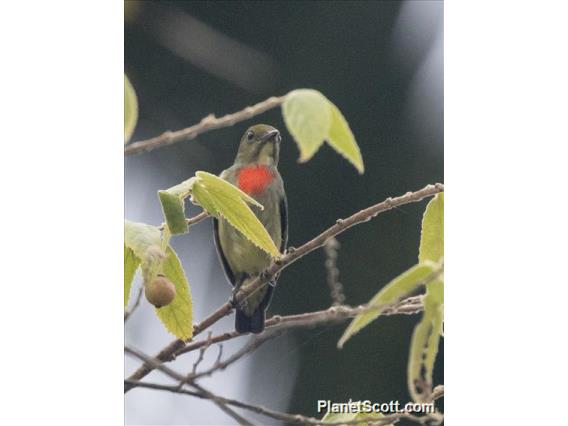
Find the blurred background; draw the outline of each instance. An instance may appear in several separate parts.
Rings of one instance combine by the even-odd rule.
[[[125,70],[137,92],[140,114],[133,141],[192,125],[211,112],[219,116],[297,88],[317,88],[339,107],[348,121],[362,151],[366,172],[362,176],[345,160],[325,145],[308,164],[298,164],[298,151],[284,125],[279,108],[229,128],[209,132],[192,141],[125,158],[125,206],[127,219],[153,224],[163,222],[156,193],[194,175],[196,169],[218,173],[232,164],[240,137],[249,125],[261,122],[280,128],[283,135],[280,169],[288,193],[290,246],[299,246],[345,216],[391,196],[443,180],[443,5],[441,1],[290,2],[214,1],[216,2],[125,2]],[[368,399],[376,402],[407,401],[406,369],[410,338],[419,316],[382,317],[359,333],[340,352],[335,346],[346,324],[292,332],[267,343],[251,355],[201,383],[221,395],[283,411],[315,416],[318,398],[337,402]],[[366,303],[384,284],[417,261],[421,217],[426,201],[394,210],[340,235],[339,270],[348,305]],[[172,238],[191,285],[196,322],[229,299],[230,290],[214,251],[211,224],[208,220],[192,228],[189,235]],[[192,424],[223,425],[235,422],[210,402],[164,392],[136,388],[125,395],[125,424]],[[267,315],[300,313],[328,308],[331,302],[326,277],[324,250],[318,250],[283,271]],[[145,300],[126,324],[125,341],[152,355],[172,340],[157,319]],[[197,353],[181,356],[173,365],[180,373],[190,371]],[[434,384],[443,383],[443,350],[441,346],[435,369]],[[223,344],[227,356],[247,343],[248,338],[239,338]],[[213,326],[214,333],[233,329],[232,315]],[[244,413],[256,424],[275,424],[279,422]],[[128,376],[140,363],[126,356],[125,369]],[[213,364],[218,351],[212,347],[201,366]],[[160,372],[150,374],[148,381],[170,383]],[[189,215],[200,210],[189,206]]]

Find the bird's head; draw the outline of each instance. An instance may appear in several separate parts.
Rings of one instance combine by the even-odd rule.
[[[265,124],[258,124],[251,127],[243,134],[237,155],[236,162],[243,165],[256,164],[270,166],[277,166],[278,164],[281,139],[280,132],[273,127]]]

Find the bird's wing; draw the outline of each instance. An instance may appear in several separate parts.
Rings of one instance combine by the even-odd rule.
[[[214,240],[219,259],[220,259],[227,278],[231,284],[231,285],[235,286],[235,278],[233,273],[224,255],[221,245],[219,237],[219,220],[215,218],[213,219],[214,233]]]
[[[288,239],[288,212],[287,199],[285,195],[284,195],[280,203],[280,208],[281,230],[281,243],[280,252],[283,253],[286,248]]]

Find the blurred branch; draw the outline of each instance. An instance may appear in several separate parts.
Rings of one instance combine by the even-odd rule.
[[[276,332],[272,331],[270,332],[266,332],[256,337],[248,344],[241,349],[226,360],[222,361],[218,358],[214,365],[208,369],[201,372],[191,374],[186,378],[186,382],[190,382],[202,377],[212,375],[215,371],[223,370],[240,359],[244,356],[254,351],[267,341],[277,337],[283,333],[281,332]]]
[[[135,303],[131,309],[129,310],[125,310],[124,315],[124,322],[126,322],[133,312],[137,309],[140,304],[142,296],[144,290],[142,286],[138,292]]]
[[[415,192],[408,192],[401,196],[393,198],[389,197],[384,201],[362,210],[345,219],[338,219],[335,224],[308,242],[296,249],[289,248],[286,254],[278,259],[248,286],[237,293],[234,298],[236,302],[240,303],[266,284],[269,280],[285,268],[307,254],[322,246],[331,238],[358,224],[366,222],[384,212],[405,204],[416,202],[444,191],[444,185],[438,183],[434,185],[429,185]],[[194,326],[194,337],[214,324],[222,318],[230,314],[234,308],[230,300],[199,323]],[[175,340],[161,351],[156,357],[159,362],[166,362],[175,359],[175,354],[187,344],[181,340]],[[140,380],[155,368],[145,363],[128,378],[132,381]],[[125,384],[125,393],[133,387]]]
[[[217,118],[214,114],[210,114],[201,120],[198,124],[176,131],[167,131],[160,135],[152,138],[131,143],[126,146],[124,150],[124,155],[126,156],[148,151],[175,143],[190,140],[205,132],[216,129],[231,126],[239,122],[249,119],[266,111],[281,105],[285,99],[285,95],[280,97],[271,97],[263,101],[252,106],[249,106],[240,111]]]
[[[150,357],[141,351],[132,347],[125,345],[124,349],[126,353],[133,355],[150,365],[161,371],[170,377],[180,382],[176,389],[181,392],[183,386],[186,382],[186,378],[182,375],[164,365],[157,360]],[[207,399],[211,399],[220,409],[233,418],[241,425],[246,426],[252,426],[252,424],[241,416],[228,407],[226,403],[218,398],[195,383],[192,383],[192,386],[197,389],[199,393],[191,393]]]
[[[202,394],[208,399],[212,400],[220,409],[235,420],[239,425],[244,426],[254,426],[254,425],[232,409],[228,407],[228,403],[218,396],[208,391],[199,385],[195,383],[191,384],[196,390]]]
[[[376,307],[372,308],[367,305],[363,305],[356,307],[343,306],[331,307],[325,310],[294,315],[284,316],[275,315],[267,320],[265,332],[261,336],[265,333],[304,327],[315,327],[321,325],[326,325],[332,323],[341,323],[367,310],[377,309]],[[420,313],[423,309],[423,296],[414,296],[405,299],[395,304],[384,307],[381,313],[382,316],[397,315],[397,314],[410,315]],[[215,336],[210,339],[197,341],[191,343],[178,350],[175,354],[176,357],[182,354],[194,351],[210,344],[222,342],[241,336],[247,335],[247,333],[241,333],[234,331]]]
[[[206,211],[202,211],[202,212],[192,217],[188,218],[185,218],[189,228],[190,227],[199,223],[208,217],[209,217],[209,215]],[[163,230],[165,226],[165,223],[162,223],[158,228],[159,230]]]
[[[340,244],[334,236],[326,242],[324,249],[326,257],[325,266],[327,273],[327,282],[330,289],[330,294],[333,302],[332,306],[338,306],[343,304],[345,300],[345,296],[343,292],[343,287],[339,279],[339,270],[337,266],[337,261]]]
[[[245,403],[234,399],[222,397],[209,392],[210,395],[214,395],[216,401],[229,405],[240,408],[278,420],[289,423],[300,424],[334,426],[366,423],[370,425],[383,426],[404,419],[412,421],[419,424],[425,424],[429,422],[434,422],[439,425],[443,419],[443,415],[439,413],[430,414],[422,416],[416,416],[405,412],[386,415],[382,418],[371,417],[364,419],[359,419],[351,421],[327,422],[297,414],[286,413],[273,410],[262,406]],[[198,390],[194,391],[183,389],[179,389],[175,386],[152,383],[125,380],[125,385],[127,385],[150,389],[166,391],[180,394],[184,394],[204,399],[211,399],[209,396]],[[443,385],[436,395],[439,398],[443,397]]]

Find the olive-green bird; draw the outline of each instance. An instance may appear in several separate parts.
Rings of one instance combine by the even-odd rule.
[[[263,210],[256,208],[252,209],[282,253],[285,249],[288,235],[287,222],[287,202],[282,178],[277,170],[281,139],[279,131],[269,125],[260,124],[250,127],[242,136],[234,165],[223,171],[220,176],[252,197],[264,206]],[[214,219],[214,234],[217,251],[227,277],[236,291],[247,286],[271,264],[270,256],[254,245],[244,236],[224,220]],[[236,307],[235,328],[238,332],[260,333],[264,330],[265,312],[270,302],[277,276],[273,280],[253,293]]]

